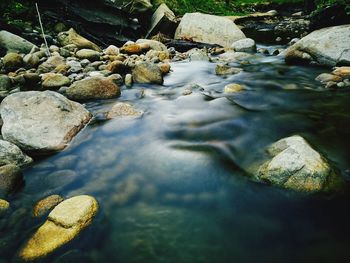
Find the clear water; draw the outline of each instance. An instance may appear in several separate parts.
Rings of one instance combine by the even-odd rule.
[[[214,75],[215,63],[199,62],[181,62],[172,64],[173,72],[166,77],[164,86],[135,85],[132,89],[125,89],[119,99],[86,103],[88,108],[97,117],[74,140],[66,150],[37,162],[24,172],[24,186],[8,198],[12,205],[10,213],[0,219],[0,262],[17,262],[19,249],[46,218],[35,219],[31,217],[31,210],[36,201],[51,194],[59,194],[65,197],[86,194],[96,197],[100,205],[100,210],[92,225],[74,240],[38,262],[142,262],[146,263],[171,262],[349,262],[350,229],[349,194],[347,190],[331,195],[309,195],[292,192],[253,182],[246,176],[251,167],[264,157],[264,147],[280,138],[299,133],[330,159],[347,180],[350,167],[350,90],[327,91],[313,79],[325,69],[285,65],[279,57],[258,57],[243,67],[245,72],[225,78]],[[104,113],[117,101],[127,101],[146,113],[141,118],[104,120]],[[232,82],[246,84],[247,90],[240,93],[228,95],[223,93],[224,86]],[[190,83],[200,84],[204,90],[196,88],[190,96],[181,96],[185,88]]]

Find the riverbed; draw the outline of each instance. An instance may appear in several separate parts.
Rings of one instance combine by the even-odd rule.
[[[231,64],[243,68],[241,73],[227,77],[215,76],[215,63],[199,61],[171,63],[172,72],[165,77],[164,86],[136,84],[131,89],[123,88],[121,98],[89,102],[85,106],[95,117],[87,127],[79,133],[67,149],[55,155],[38,160],[24,172],[23,186],[9,198],[13,212],[0,219],[0,262],[17,262],[17,252],[46,218],[35,219],[31,215],[35,202],[51,194],[59,194],[67,198],[82,194],[92,195],[99,201],[99,212],[92,225],[73,241],[38,262],[153,262],[310,262],[347,262],[348,258],[350,212],[348,210],[349,190],[345,189],[338,193],[313,195],[294,192],[256,182],[249,177],[251,171],[266,158],[265,147],[282,138],[296,134],[301,135],[333,164],[345,179],[350,179],[350,95],[349,90],[327,90],[314,78],[328,69],[286,65],[282,56],[257,55],[243,64]],[[105,113],[118,101],[128,102],[143,112],[142,116],[106,120]],[[245,85],[245,90],[235,93],[223,93],[224,86],[231,83]],[[191,95],[183,95],[185,90],[192,90]]]

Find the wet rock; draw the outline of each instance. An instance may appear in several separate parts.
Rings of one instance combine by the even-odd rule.
[[[10,71],[14,71],[22,67],[23,65],[23,60],[22,56],[16,53],[7,53],[3,59],[3,63],[5,70],[9,72]]]
[[[208,55],[204,50],[198,49],[192,49],[187,52],[190,61],[209,61],[209,59]]]
[[[93,78],[89,78],[74,82],[66,91],[67,97],[74,100],[79,100],[100,99],[106,99],[120,96],[121,92],[119,87],[111,80],[107,78],[95,77],[91,77]]]
[[[126,86],[129,87],[131,87],[133,83],[133,81],[132,74],[126,74],[125,79],[124,81]]]
[[[220,55],[219,56],[219,60],[227,62],[234,62],[241,61],[245,61],[252,58],[254,55],[249,53],[241,52],[237,52],[229,51],[224,53]]]
[[[131,44],[123,46],[120,50],[121,53],[125,53],[130,55],[135,54],[140,54],[149,50],[150,49],[150,45],[146,43],[141,43],[139,44]]]
[[[47,61],[46,61],[39,66],[38,71],[42,73],[50,72],[57,68],[57,67],[65,64],[65,62],[64,58],[58,55],[59,56],[53,56],[48,58]]]
[[[154,40],[144,39],[140,39],[136,41],[136,44],[147,44],[150,48],[151,50],[162,51],[167,51],[167,47],[162,43],[158,41]]]
[[[77,58],[82,59],[88,59],[88,60],[93,62],[94,61],[100,60],[100,53],[97,51],[90,49],[82,49],[78,51],[77,51],[75,55]]]
[[[47,213],[64,200],[64,198],[59,195],[51,195],[37,202],[33,208],[33,216],[36,217],[40,217]]]
[[[58,40],[62,46],[70,45],[73,44],[80,49],[92,49],[96,51],[101,52],[101,50],[97,45],[92,42],[81,36],[72,28],[68,30],[69,31],[59,33],[58,36]]]
[[[227,93],[234,93],[239,92],[243,90],[244,90],[244,86],[243,86],[239,84],[236,84],[232,83],[234,84],[229,84],[224,87],[224,92]]]
[[[268,152],[273,158],[260,167],[256,175],[258,180],[292,190],[304,192],[319,192],[335,190],[340,184],[342,180],[331,167],[327,160],[316,151],[300,136],[291,136],[293,137],[284,138],[273,144],[268,148]]]
[[[315,80],[318,81],[323,82],[321,83],[326,83],[331,81],[335,82],[339,82],[343,79],[341,77],[333,74],[325,73],[321,73],[323,74],[318,75]]]
[[[246,38],[244,34],[232,21],[227,18],[216,16],[198,13],[188,13],[185,14],[176,30],[175,39],[189,39],[198,42],[220,45],[224,47],[230,47],[235,41]]]
[[[20,92],[10,95],[3,100],[0,106],[0,111],[4,124],[2,128],[2,134],[3,138],[17,145],[25,151],[35,152],[39,154],[58,151],[64,149],[73,138],[85,125],[91,119],[91,114],[81,105],[75,102],[69,100],[60,94],[52,91],[46,91],[42,92],[36,91],[31,91],[27,92]]]
[[[162,73],[159,67],[156,65],[152,63],[148,62],[140,62],[142,63],[137,63],[133,70],[132,71],[133,81],[137,83],[148,84],[152,83],[162,85],[163,83],[163,78]]]
[[[28,41],[16,35],[4,30],[0,31],[0,47],[4,49],[8,52],[17,52],[26,54],[30,52],[35,45]]]
[[[90,225],[98,210],[98,204],[95,198],[85,195],[73,197],[62,202],[55,207],[48,216],[47,220],[36,232],[25,245],[20,252],[20,257],[25,261],[34,260],[43,257],[75,238],[83,229]]]
[[[32,158],[31,158],[23,153],[19,147],[7,141],[1,140],[0,141],[0,166],[11,164],[14,165],[21,167],[28,165],[33,162]]]
[[[43,81],[42,85],[43,89],[53,90],[57,90],[61,87],[70,85],[70,80],[68,77],[64,76],[61,74],[54,74],[50,76],[49,76]]]
[[[160,71],[161,69],[162,74],[166,74],[170,72],[171,68],[170,64],[168,63],[160,63],[159,65]]]
[[[231,75],[240,73],[243,70],[239,68],[232,67],[226,64],[218,64],[215,69],[216,76],[217,75]]]
[[[0,214],[4,213],[5,212],[9,209],[10,205],[8,201],[1,199],[0,200]]]
[[[2,195],[6,195],[12,192],[19,186],[23,179],[21,170],[17,165],[11,164],[7,164],[9,165],[0,166],[0,194]]]
[[[339,67],[335,69],[332,73],[333,74],[342,78],[350,78],[350,67]]]
[[[114,105],[113,106],[111,110],[107,113],[107,118],[109,119],[121,117],[138,117],[142,115],[142,111],[140,111],[136,110],[133,106],[127,103],[119,102]]]
[[[231,47],[234,51],[239,52],[249,52],[253,53],[256,52],[256,45],[254,40],[250,38],[245,38],[247,39],[242,39],[234,42]]]
[[[286,50],[285,57],[286,62],[291,64],[298,63],[310,64],[311,63],[316,63],[320,65],[332,66],[350,64],[350,51],[348,53],[350,40],[350,25],[341,25],[343,26],[338,26],[326,28],[315,31],[308,35]]]

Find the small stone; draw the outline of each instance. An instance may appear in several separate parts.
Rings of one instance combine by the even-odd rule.
[[[233,49],[237,52],[256,52],[256,44],[254,40],[250,38],[246,38],[234,42],[231,47]]]
[[[10,91],[12,87],[12,83],[10,78],[6,75],[0,75],[0,91]]]
[[[109,45],[111,46],[108,46],[104,52],[104,54],[108,55],[115,56],[119,55],[120,51],[119,53],[119,48],[113,45]]]
[[[51,210],[65,199],[59,195],[51,195],[41,200],[36,203],[33,209],[33,216],[36,217],[40,217],[47,213],[47,212]]]
[[[336,88],[337,88],[337,82],[332,81],[328,81],[330,82],[327,82],[325,88],[329,89]]]
[[[121,53],[125,53],[130,55],[135,54],[140,54],[144,52],[145,52],[150,49],[150,48],[149,44],[145,43],[140,43],[142,44],[136,44],[124,45],[120,50]]]
[[[245,89],[244,88],[242,85],[238,84],[229,84],[224,87],[224,92],[227,93],[234,93],[239,92]]]
[[[162,73],[162,74],[166,74],[170,72],[171,68],[170,64],[168,63],[160,63],[159,67]]]
[[[117,73],[121,74],[125,73],[127,69],[125,65],[124,66],[123,62],[117,60],[115,61],[114,61],[108,64],[106,68],[108,70],[112,72],[110,73]]]
[[[338,82],[342,81],[342,78],[340,76],[332,74],[327,73],[323,73],[319,75],[318,75],[315,80],[320,82],[325,83],[332,81],[333,82]]]
[[[43,81],[42,85],[43,89],[53,90],[57,90],[61,87],[70,85],[70,80],[68,77],[64,76],[61,74],[55,74],[53,75],[48,77]]]
[[[34,68],[38,66],[40,62],[40,59],[38,55],[36,54],[28,54],[24,56],[23,60],[26,66],[27,65],[29,67]]]
[[[218,64],[215,69],[216,75],[231,75],[240,73],[242,70],[243,69],[232,67],[226,64]]]
[[[5,212],[9,209],[10,205],[8,201],[1,199],[0,200],[0,214]]]
[[[127,87],[131,87],[133,85],[133,81],[132,74],[126,74],[124,82]]]
[[[7,53],[3,59],[3,63],[4,67],[7,72],[12,71],[14,71],[22,67],[23,65],[23,60],[22,56],[16,53]]]
[[[12,192],[19,186],[23,179],[22,174],[20,168],[16,165],[12,164],[8,164],[0,167],[0,194],[6,195]]]
[[[76,54],[75,54],[77,58],[82,59],[88,59],[90,61],[96,61],[100,60],[100,53],[94,50],[88,49],[82,49],[78,51],[77,50]]]
[[[126,103],[119,102],[115,104],[109,112],[108,111],[107,118],[110,119],[120,117],[138,117],[142,115],[143,114],[142,111],[140,111],[136,110],[133,106],[127,103]]]

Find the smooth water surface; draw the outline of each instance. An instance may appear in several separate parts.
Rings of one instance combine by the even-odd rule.
[[[73,241],[39,262],[141,262],[145,263],[172,262],[213,262],[217,263],[246,262],[349,262],[350,229],[349,194],[347,190],[331,195],[310,195],[297,193],[254,182],[249,179],[249,172],[266,157],[264,147],[277,140],[295,134],[301,134],[318,150],[327,156],[346,179],[349,175],[350,163],[350,90],[327,91],[313,79],[326,69],[285,65],[282,59],[277,57],[257,57],[244,67],[242,73],[224,78],[214,75],[215,63],[201,62],[179,62],[172,65],[173,72],[166,77],[164,86],[135,85],[132,89],[124,89],[120,98],[106,101],[90,102],[85,105],[96,117],[74,140],[66,150],[36,163],[24,172],[24,187],[8,198],[11,203],[11,212],[0,220],[0,262],[16,262],[19,249],[46,218],[34,219],[30,214],[35,202],[51,194],[59,194],[67,198],[81,193],[95,196],[100,205],[100,210],[92,225]],[[144,112],[143,117],[105,120],[104,115],[116,101],[127,101]],[[247,89],[241,93],[223,94],[224,85],[232,82],[246,85]],[[181,95],[190,86],[194,92],[187,96]]]

